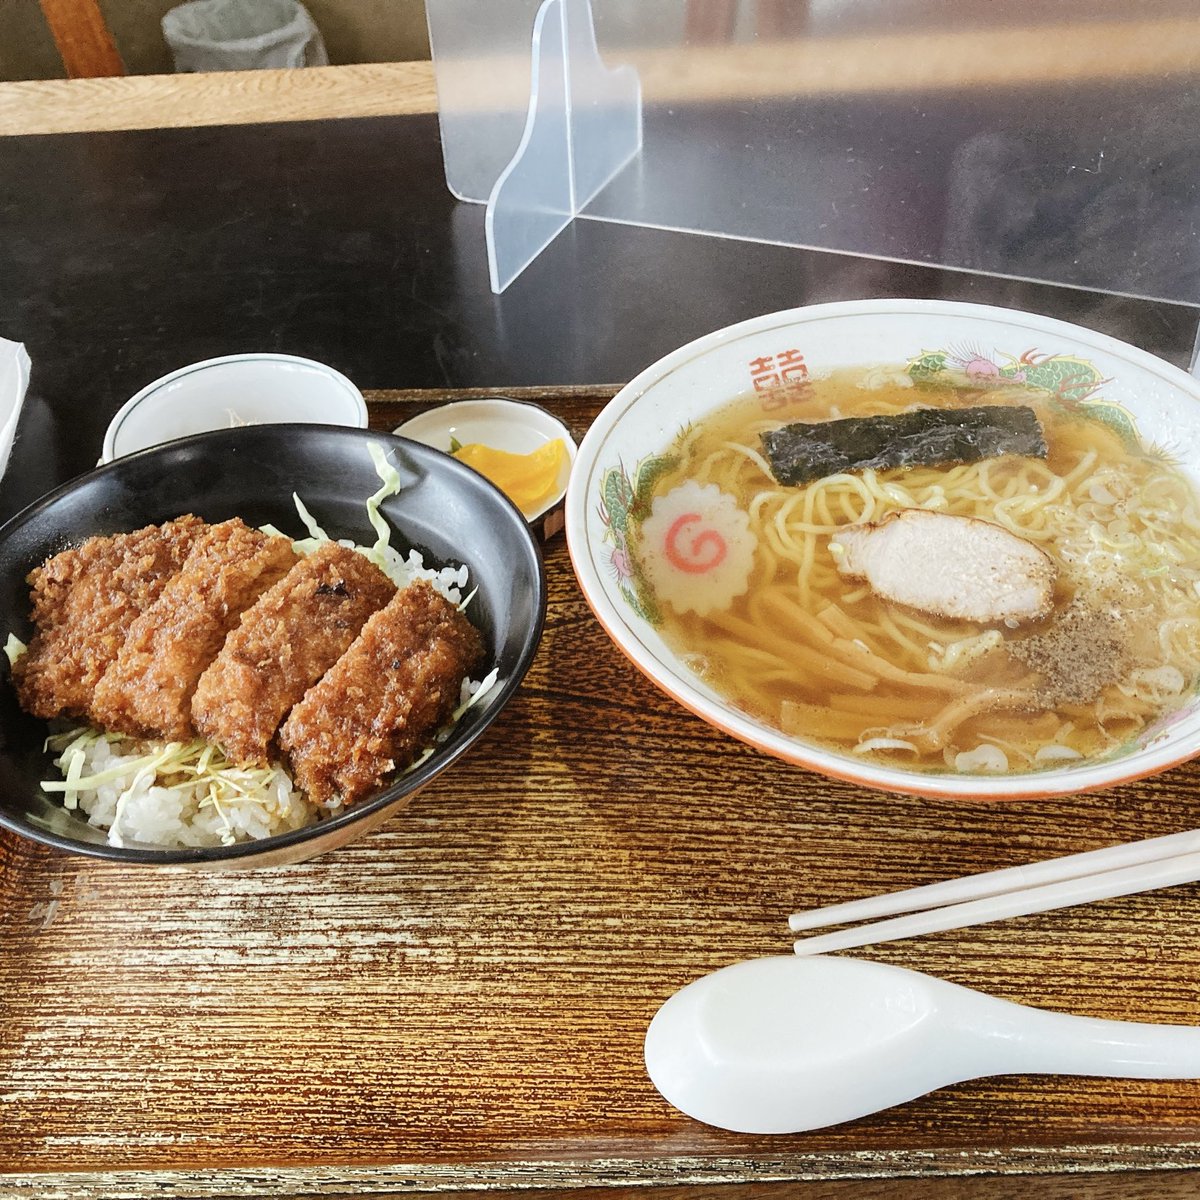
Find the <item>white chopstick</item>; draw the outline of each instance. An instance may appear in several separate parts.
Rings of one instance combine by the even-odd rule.
[[[1191,882],[1200,879],[1200,852],[1192,852],[1029,888],[942,907],[797,940],[793,948],[798,955],[818,954],[949,930]]]
[[[1200,830],[1191,830],[1010,868],[1002,869],[797,913],[789,917],[789,927],[794,932],[858,921],[868,921],[901,913],[918,911],[1007,893],[1200,851]]]

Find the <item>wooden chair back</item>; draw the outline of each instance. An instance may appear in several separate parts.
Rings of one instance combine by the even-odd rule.
[[[65,67],[68,78],[83,78],[125,75],[125,68],[112,35],[97,0],[38,0]]]

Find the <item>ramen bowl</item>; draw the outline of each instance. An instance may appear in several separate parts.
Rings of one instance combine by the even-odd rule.
[[[406,557],[416,550],[425,568],[466,567],[467,617],[482,635],[486,655],[479,676],[496,669],[495,682],[434,745],[431,753],[354,805],[298,829],[226,845],[166,848],[129,841],[116,846],[78,810],[70,811],[46,781],[62,782],[46,750],[47,724],[21,711],[8,671],[0,679],[0,827],[66,852],[143,865],[179,864],[204,869],[239,869],[304,861],[358,838],[403,810],[426,784],[456,765],[503,710],[524,677],[540,639],[547,595],[539,547],[526,522],[500,492],[474,471],[427,447],[384,433],[315,424],[280,424],[244,427],[201,434],[127,456],[72,480],[21,512],[0,528],[0,621],[5,632],[27,643],[32,633],[27,573],[50,556],[91,536],[130,531],[192,513],[212,523],[239,517],[251,527],[269,526],[296,539],[309,535],[293,494],[329,537],[373,547],[380,532],[365,503],[381,486],[372,451],[394,471],[398,491],[382,499],[377,514],[387,527],[390,547]]]
[[[669,467],[663,459],[678,437],[739,397],[781,424],[806,420],[806,406],[820,380],[848,368],[878,368],[883,378],[910,388],[918,408],[923,389],[954,385],[987,402],[991,388],[1031,388],[1069,418],[1121,441],[1133,456],[1167,463],[1194,486],[1200,477],[1200,383],[1175,367],[1118,340],[1063,322],[1013,310],[935,301],[886,300],[819,305],[760,317],[699,338],[647,368],[619,392],[599,416],[580,446],[567,498],[567,537],[574,570],[587,601],[612,640],[657,686],[699,717],[770,756],[864,786],[902,793],[969,800],[1032,799],[1099,789],[1160,772],[1200,753],[1200,703],[1190,685],[1169,707],[1134,731],[1109,741],[1101,754],[1015,759],[999,768],[950,761],[918,770],[900,756],[873,756],[835,747],[794,721],[786,733],[732,700],[697,669],[691,649],[665,634],[664,605],[641,558],[657,480]],[[900,711],[879,718],[884,727],[904,719]]]

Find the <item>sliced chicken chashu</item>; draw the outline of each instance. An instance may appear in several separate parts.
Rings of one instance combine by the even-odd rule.
[[[984,520],[917,509],[903,509],[878,521],[849,527],[831,537],[831,550],[837,559],[839,571],[846,576],[865,579],[875,593],[895,603],[948,618],[984,623],[1023,622],[1046,616],[1051,611],[1056,570],[1052,559],[1038,546],[1000,526]]]

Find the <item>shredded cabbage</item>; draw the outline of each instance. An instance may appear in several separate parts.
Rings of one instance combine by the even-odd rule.
[[[296,540],[293,544],[298,553],[305,554],[310,553],[320,545],[331,540],[329,536],[312,516],[297,493],[293,492],[292,498],[298,514],[309,533],[309,538]]]
[[[421,554],[412,549],[406,558],[391,546],[391,528],[380,511],[383,501],[402,492],[403,485],[399,472],[377,444],[370,443],[368,449],[382,486],[365,501],[367,517],[376,535],[375,543],[369,547],[357,544],[350,539],[339,539],[339,543],[360,553],[377,566],[399,587],[404,587],[415,578],[440,577],[443,587],[439,588],[448,599],[457,604],[459,597],[450,591],[465,585],[467,578],[465,566],[440,572],[426,570]],[[301,555],[311,554],[322,545],[333,540],[312,515],[298,494],[293,493],[293,500],[298,514],[308,533],[308,537],[292,540],[293,549]],[[275,526],[263,525],[262,530],[270,534],[285,536]],[[458,607],[466,607],[464,600]]]
[[[415,548],[404,555],[391,545],[391,528],[380,511],[383,501],[402,492],[403,485],[399,472],[378,445],[371,443],[368,448],[382,486],[366,500],[367,517],[376,534],[374,546],[368,547],[354,543],[351,539],[340,539],[340,544],[359,552],[381,569],[400,589],[417,579],[428,579],[448,601],[457,605],[460,611],[465,610],[475,592],[462,599],[461,590],[468,583],[468,572],[465,565],[434,570],[426,567],[422,556]],[[292,494],[297,510],[310,536],[293,542],[293,548],[302,555],[311,553],[324,543],[332,540],[311,515],[298,496]],[[263,527],[264,531],[279,532],[271,527]]]
[[[368,448],[378,475],[382,482],[381,488],[366,501],[367,516],[377,535],[377,541],[367,556],[383,569],[386,562],[385,555],[390,543],[390,528],[378,510],[383,500],[402,491],[402,483],[397,468],[387,461],[378,444],[370,443]]]
[[[370,443],[368,448],[376,473],[381,481],[381,487],[367,499],[365,507],[368,519],[376,534],[375,544],[369,548],[357,545],[349,540],[342,540],[342,544],[357,550],[387,573],[392,565],[387,557],[390,548],[391,528],[380,512],[380,506],[384,500],[401,492],[403,484],[395,466],[388,462],[382,449],[376,443]],[[333,540],[312,515],[298,494],[293,491],[292,498],[299,517],[308,532],[308,537],[293,540],[293,548],[301,555],[310,554],[323,544]],[[263,525],[262,531],[272,535],[285,536],[275,526]]]
[[[5,643],[3,648],[11,667],[27,649],[27,645],[10,632]]]
[[[291,785],[282,766],[246,767],[231,763],[217,747],[201,738],[164,744],[140,743],[121,735],[84,728],[54,735],[47,739],[47,748],[58,752],[54,764],[65,774],[62,780],[43,781],[40,786],[48,793],[62,793],[64,807],[72,811],[78,807],[79,793],[114,784],[123,784],[110,830],[110,840],[121,845],[119,828],[123,812],[131,798],[151,784],[159,788],[182,793],[195,790],[198,783],[205,793],[198,806],[215,810],[224,827],[223,842],[230,845],[236,840],[221,806],[234,800],[253,800],[266,810],[274,797],[270,789],[284,780]],[[81,773],[89,748],[101,741],[113,746],[129,740],[131,754],[118,756],[114,765],[86,776]]]

